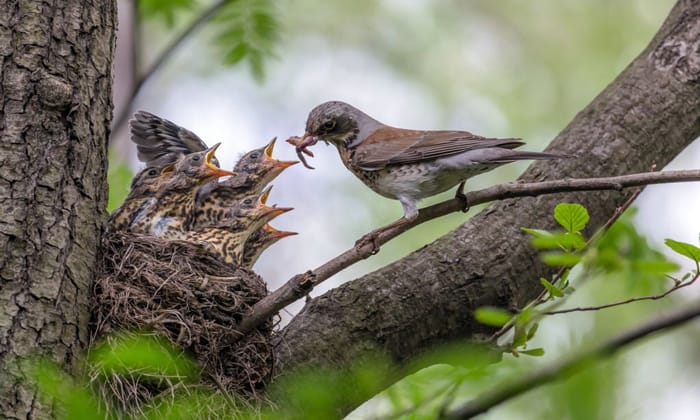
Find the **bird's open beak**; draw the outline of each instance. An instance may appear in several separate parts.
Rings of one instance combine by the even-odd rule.
[[[268,206],[266,203],[270,193],[272,186],[268,186],[261,194],[258,199],[258,206],[262,208],[265,215],[268,216],[268,215],[272,218],[276,217],[282,214],[294,209],[290,207],[284,207]]]
[[[273,166],[282,170],[288,167],[299,163],[299,161],[286,161],[274,159],[272,156],[274,148],[277,139],[275,136],[271,141],[264,150],[264,160],[270,162]]]
[[[283,231],[278,230],[268,224],[263,225],[263,230],[268,234],[270,238],[276,239],[280,239],[289,236],[297,235],[298,233],[297,232]]]
[[[214,157],[215,152],[222,143],[218,143],[213,146],[207,150],[205,157],[205,164],[212,176],[220,177],[225,176],[235,176],[238,174],[235,172],[233,172],[222,169],[213,164],[212,161]]]

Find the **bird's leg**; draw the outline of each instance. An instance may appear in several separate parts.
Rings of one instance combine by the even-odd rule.
[[[459,185],[456,194],[455,193],[455,198],[459,199],[463,204],[462,212],[466,213],[467,212],[469,211],[470,207],[467,196],[464,191],[464,189],[466,181],[462,181]]]
[[[378,242],[379,236],[386,232],[394,229],[410,222],[414,220],[418,217],[417,200],[411,197],[398,197],[398,199],[402,205],[404,213],[404,216],[391,224],[375,230],[363,236],[355,243],[355,247],[359,248],[369,243],[373,244],[372,255],[373,255],[379,252],[379,246]]]

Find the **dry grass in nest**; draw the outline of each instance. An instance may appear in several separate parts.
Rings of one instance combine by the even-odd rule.
[[[167,340],[194,358],[202,371],[201,378],[205,385],[237,396],[256,397],[272,375],[273,355],[270,339],[274,324],[270,321],[242,338],[236,332],[236,326],[253,305],[267,294],[266,284],[258,275],[248,270],[230,266],[203,252],[200,246],[180,241],[163,241],[153,237],[121,233],[110,233],[103,239],[103,254],[92,296],[92,343],[107,336],[107,346],[112,339],[107,335],[119,332],[147,331]],[[145,378],[136,372],[132,375],[106,375],[96,367],[90,373],[101,393],[120,409],[132,412],[155,397],[175,393],[183,383],[181,378]]]

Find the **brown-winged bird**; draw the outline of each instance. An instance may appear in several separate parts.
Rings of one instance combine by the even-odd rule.
[[[338,101],[330,101],[317,106],[309,113],[303,138],[287,140],[297,146],[297,152],[302,160],[307,148],[320,140],[335,146],[344,165],[367,186],[382,196],[398,200],[403,208],[404,216],[396,222],[365,235],[360,241],[374,240],[382,232],[415,219],[418,214],[417,204],[421,199],[435,195],[459,185],[456,196],[463,199],[466,211],[468,207],[463,191],[464,183],[468,178],[491,170],[501,165],[521,160],[562,158],[567,156],[550,153],[527,152],[512,150],[524,144],[521,140],[513,138],[486,138],[464,131],[438,130],[415,130],[392,127],[382,123],[349,104]]]

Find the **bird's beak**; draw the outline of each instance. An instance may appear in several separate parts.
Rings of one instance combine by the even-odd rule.
[[[270,162],[272,166],[281,170],[285,169],[290,166],[297,164],[300,161],[285,161],[274,159],[272,156],[274,148],[275,143],[278,138],[274,137],[264,150],[264,160]]]
[[[273,218],[290,211],[294,209],[289,207],[284,207],[268,206],[266,203],[270,193],[272,186],[270,186],[264,190],[259,197],[258,202],[258,206],[262,208],[265,215]]]
[[[212,161],[214,157],[215,152],[222,143],[218,143],[213,146],[207,150],[205,157],[205,164],[212,176],[220,177],[225,176],[235,176],[238,174],[235,172],[233,172],[222,169],[213,164]]]
[[[270,238],[276,239],[280,239],[289,236],[297,235],[298,233],[297,232],[283,231],[278,230],[268,224],[263,225],[263,230],[268,234]]]

